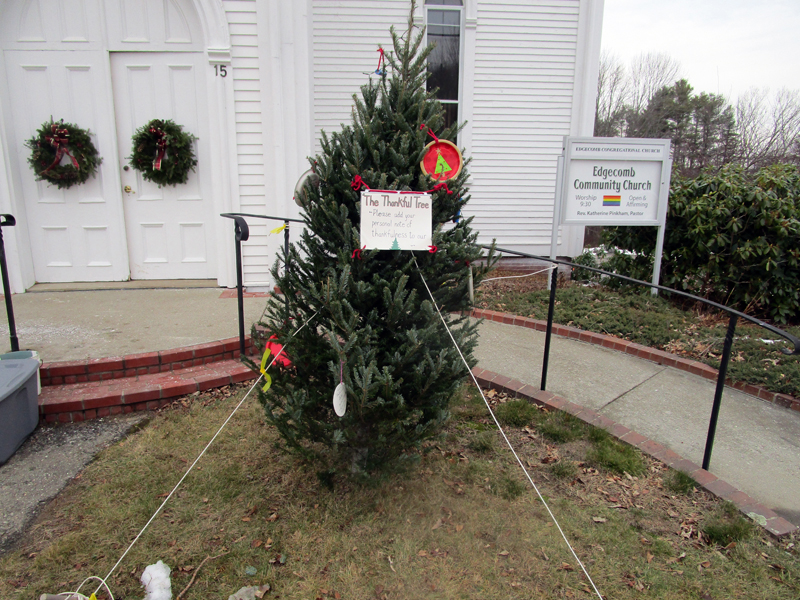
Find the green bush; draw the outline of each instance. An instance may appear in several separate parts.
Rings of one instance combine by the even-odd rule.
[[[726,165],[717,172],[705,172],[693,180],[674,176],[671,185],[661,273],[661,284],[685,291],[743,310],[750,310],[781,323],[797,320],[800,315],[800,229],[800,173],[794,165],[775,165],[763,169],[754,175],[746,174],[740,166]],[[656,227],[606,227],[603,235],[605,244],[633,253],[616,253],[605,264],[607,269],[643,280],[650,280],[655,249]]]

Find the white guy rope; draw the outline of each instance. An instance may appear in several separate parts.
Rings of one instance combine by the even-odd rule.
[[[75,592],[70,592],[57,594],[58,597],[64,596],[64,600],[88,600],[87,597],[79,593],[79,591],[88,580],[94,579],[98,580],[102,583],[98,588],[105,586],[106,589],[110,597],[110,600],[114,600],[114,597],[110,589],[105,580],[95,576],[89,576],[79,585]],[[95,594],[98,593],[96,589]]]
[[[483,279],[478,285],[491,281],[504,279],[517,278],[524,278],[533,276],[544,272],[553,270],[553,269],[557,268],[557,265],[552,265],[541,270],[528,274],[519,275],[513,276],[506,276]]]
[[[463,355],[444,318],[418,265],[415,256],[414,261],[422,281],[443,324],[455,347],[472,378],[492,418],[525,475],[549,514],[576,561],[591,584],[599,599],[603,600],[603,596],[600,593],[584,565],[577,555],[547,503],[529,474],[497,419],[481,389],[479,384]]]
[[[261,380],[264,374],[261,374],[242,399],[233,410],[195,460],[177,483],[172,490],[122,555],[102,581],[104,585],[131,549],[174,494],[194,467],[206,452],[215,440]],[[302,326],[293,333],[287,343],[299,333],[317,315],[316,311]],[[266,368],[265,371],[269,369],[283,352],[286,348],[285,344],[275,356]],[[97,587],[96,594],[102,585]]]

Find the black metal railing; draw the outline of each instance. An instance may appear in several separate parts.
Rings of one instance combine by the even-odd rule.
[[[249,217],[284,222],[284,244],[285,256],[289,256],[290,230],[290,223],[305,223],[301,220],[291,218],[245,213],[221,213],[221,217],[229,218],[234,221],[237,282],[238,319],[240,354],[245,356],[244,308],[243,293],[243,276],[241,243],[249,239],[249,227],[244,217]],[[284,269],[288,269],[288,265],[284,265]]]
[[[497,252],[595,272],[601,275],[614,278],[641,286],[659,290],[678,295],[704,304],[730,314],[716,385],[715,395],[710,419],[702,466],[707,471],[709,467],[719,413],[736,326],[739,318],[744,319],[786,339],[794,346],[793,350],[781,348],[781,352],[788,355],[800,354],[800,339],[789,333],[749,315],[710,300],[682,291],[606,271],[598,268],[581,265],[568,261],[535,255],[492,246],[480,245],[482,249],[492,249]],[[305,223],[301,220],[282,217],[244,213],[223,213],[219,216],[233,219],[235,231],[240,353],[245,355],[245,345],[241,243],[249,238],[249,227],[244,217],[249,217],[284,222],[284,256],[289,257],[289,226],[290,222]],[[546,387],[557,285],[558,269],[554,268],[551,275],[549,303],[540,389],[544,391]],[[285,263],[284,268],[288,269],[289,265]]]
[[[726,306],[686,292],[606,271],[598,268],[581,265],[568,261],[519,252],[492,246],[480,245],[485,249],[492,249],[496,252],[587,270],[645,287],[661,290],[693,300],[726,312],[730,315],[719,369],[702,466],[707,471],[709,466],[721,403],[736,325],[740,318],[751,322],[767,330],[784,338],[794,346],[794,350],[780,348],[781,352],[788,355],[800,354],[800,339],[791,334],[751,316]],[[540,390],[545,390],[546,384],[557,284],[558,268],[552,270],[543,363]]]

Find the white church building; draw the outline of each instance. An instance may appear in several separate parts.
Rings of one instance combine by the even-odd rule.
[[[13,291],[19,294],[38,282],[91,282],[148,279],[207,279],[230,288],[236,281],[232,222],[219,213],[240,212],[299,218],[299,210],[292,198],[294,185],[319,147],[320,130],[333,132],[349,121],[353,95],[377,68],[379,46],[390,49],[389,25],[404,32],[410,2],[403,0],[0,0],[0,212],[15,215],[17,226],[2,228]],[[472,201],[467,207],[482,242],[531,253],[549,255],[557,163],[564,135],[592,136],[604,0],[419,0],[417,21],[428,25],[429,39],[438,43],[431,70],[450,117],[467,122],[458,141],[470,163]],[[94,178],[65,190],[35,179],[24,143],[51,117],[90,130],[102,161]],[[185,185],[157,187],[128,166],[132,132],[154,118],[171,119],[196,136],[197,168]],[[244,246],[244,282],[251,288],[271,287],[270,268],[284,239],[269,232],[281,223],[250,220],[251,236]],[[574,256],[582,250],[583,226],[561,228],[557,254]]]

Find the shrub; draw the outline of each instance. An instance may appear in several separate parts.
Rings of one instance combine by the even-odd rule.
[[[661,284],[685,291],[743,310],[752,310],[781,323],[794,320],[800,315],[800,249],[796,241],[800,238],[800,172],[792,165],[775,165],[762,169],[754,176],[747,175],[740,166],[727,165],[715,173],[705,172],[694,179],[672,178],[661,272]],[[633,253],[616,253],[606,264],[608,270],[649,281],[655,251],[656,229],[652,227],[607,227],[604,231],[604,243]]]

